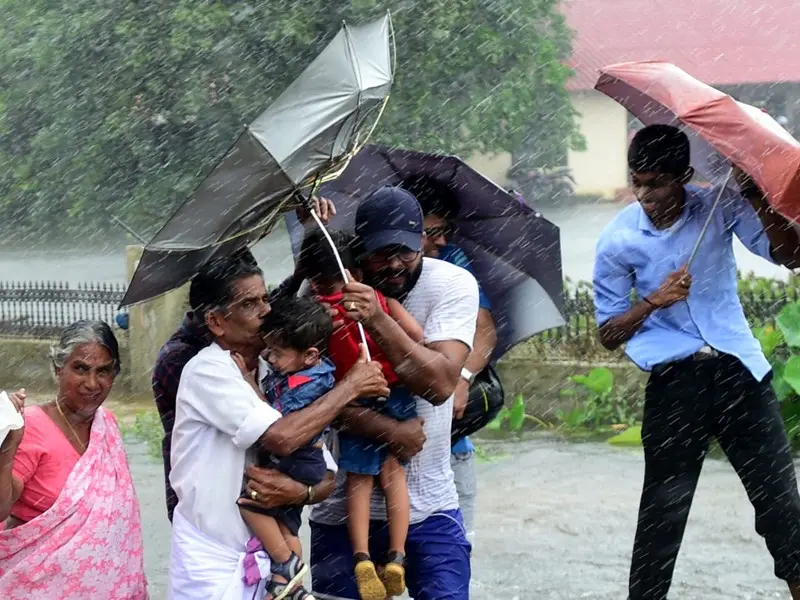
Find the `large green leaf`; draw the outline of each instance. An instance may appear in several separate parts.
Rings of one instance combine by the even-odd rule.
[[[800,303],[794,302],[783,307],[776,319],[776,324],[787,344],[791,347],[796,348],[800,348]]]
[[[496,417],[490,422],[486,425],[486,429],[492,431],[499,431],[502,427],[504,423],[508,418],[510,413],[509,409],[507,407],[503,407],[498,413]]]
[[[776,394],[777,399],[782,402],[787,398],[795,393],[793,387],[785,380],[785,363],[780,362],[776,362],[772,364],[773,370],[772,386]]]
[[[779,330],[769,325],[764,327],[758,327],[753,329],[753,334],[759,342],[763,352],[768,359],[772,357],[777,347],[781,345],[783,341],[783,336]]]
[[[561,421],[562,426],[568,429],[572,429],[584,426],[588,420],[588,416],[586,412],[580,408],[576,408],[568,412],[559,411],[558,416],[559,421]]]
[[[794,394],[782,401],[780,410],[788,436],[793,443],[800,438],[800,399]]]
[[[525,417],[525,404],[522,395],[517,395],[512,406],[509,417],[509,428],[513,431],[519,431],[524,423]]]
[[[782,378],[794,391],[796,393],[800,394],[800,356],[795,355],[788,360],[784,366],[781,374]]]
[[[602,396],[610,394],[613,389],[614,381],[614,376],[612,371],[605,367],[593,368],[587,375],[575,375],[570,377],[570,380],[584,387],[595,394]]]
[[[608,439],[608,444],[623,446],[641,446],[642,442],[641,431],[641,426],[633,426],[626,429],[620,433]]]

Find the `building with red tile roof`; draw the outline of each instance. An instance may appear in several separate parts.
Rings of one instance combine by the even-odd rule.
[[[759,86],[763,96],[779,92],[791,106],[800,98],[800,60],[800,0],[562,0],[562,11],[574,34],[570,64],[575,73],[568,86],[575,107],[581,115],[581,128],[588,145],[585,152],[570,152],[569,161],[579,192],[608,196],[627,185],[626,148],[630,132],[629,116],[621,107],[593,90],[599,68],[612,63],[645,60],[666,60],[676,64],[694,76],[712,85],[743,94],[747,87]],[[795,114],[786,114],[792,121]]]

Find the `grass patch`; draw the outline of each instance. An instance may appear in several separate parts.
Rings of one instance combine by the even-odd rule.
[[[160,460],[162,457],[161,443],[164,435],[164,431],[157,411],[144,411],[136,414],[132,420],[119,424],[125,441],[135,441],[145,444],[148,456]]]

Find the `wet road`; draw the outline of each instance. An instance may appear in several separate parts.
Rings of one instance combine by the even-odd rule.
[[[621,600],[625,599],[629,556],[634,532],[643,465],[640,450],[616,449],[604,444],[570,444],[547,437],[514,444],[495,442],[480,445],[491,454],[506,451],[515,454],[478,464],[479,490],[476,544],[473,557],[473,600],[488,600],[500,597],[510,600]],[[745,600],[789,598],[785,586],[772,576],[772,563],[762,540],[753,530],[753,511],[736,476],[726,461],[708,460],[705,465],[676,568],[671,597],[682,600]],[[165,599],[169,538],[169,528],[164,509],[161,464],[147,457],[141,445],[130,445],[130,460],[143,514],[146,566],[153,600]]]

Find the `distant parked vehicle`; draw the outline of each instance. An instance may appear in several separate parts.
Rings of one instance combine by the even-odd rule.
[[[506,176],[513,182],[515,189],[519,190],[525,201],[529,206],[536,207],[558,204],[572,197],[574,193],[574,179],[568,167],[558,167],[546,169],[524,169],[512,167]]]

